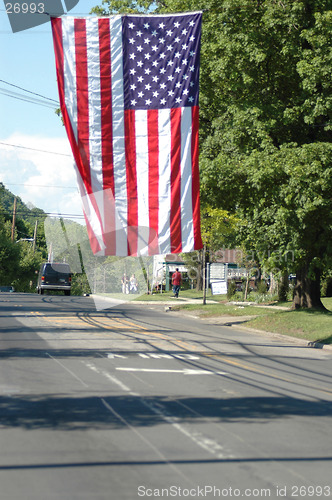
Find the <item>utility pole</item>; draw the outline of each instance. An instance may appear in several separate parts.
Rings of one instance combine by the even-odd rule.
[[[38,224],[38,220],[36,220],[34,232],[33,243],[33,253],[35,253],[36,244],[37,228]]]
[[[203,305],[206,305],[206,277],[207,279],[206,272],[206,245],[204,242],[203,251],[203,261],[202,265],[203,279]]]
[[[15,196],[14,200],[13,215],[12,224],[11,237],[11,241],[14,242],[15,229],[16,219],[16,213],[17,199]]]

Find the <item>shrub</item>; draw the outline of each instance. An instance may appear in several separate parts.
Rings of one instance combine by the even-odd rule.
[[[232,280],[228,283],[227,294],[227,298],[230,299],[235,296],[236,292],[236,284],[234,280]]]

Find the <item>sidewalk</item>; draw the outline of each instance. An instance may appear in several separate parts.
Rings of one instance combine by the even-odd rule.
[[[147,301],[149,300],[141,301],[137,300],[131,301],[132,303],[137,304],[159,305],[168,305],[172,306],[176,305],[193,304],[198,306],[202,306],[202,299],[192,299],[179,296],[181,297],[176,298],[170,297],[166,300],[165,301],[161,300],[155,300]],[[216,304],[219,302],[209,299],[205,302],[208,304]]]
[[[209,317],[202,317],[198,315],[195,315],[195,311],[178,310],[172,311],[171,307],[180,303],[187,304],[195,304],[199,307],[201,305],[203,309],[202,299],[196,299],[178,298],[171,301],[164,302],[160,301],[134,301],[133,304],[142,304],[170,306],[167,310],[179,315],[184,316],[218,326],[231,327],[235,327],[252,334],[258,334],[272,337],[279,340],[282,340],[311,348],[330,350],[332,351],[332,345],[324,344],[317,342],[312,342],[305,339],[294,337],[284,334],[255,329],[245,326],[246,322],[256,317],[256,315],[230,316],[225,315]],[[228,305],[236,305],[244,308],[248,306],[279,310],[289,310],[289,308],[285,306],[279,306],[259,304],[252,302],[247,303],[239,302],[229,302]],[[205,302],[213,304],[218,302],[212,300],[208,300]]]
[[[124,304],[126,303],[139,306],[144,305],[151,307],[162,309],[166,312],[182,316],[186,316],[204,323],[213,324],[217,326],[230,327],[235,327],[244,331],[255,334],[266,335],[282,340],[311,348],[315,348],[327,350],[332,350],[332,345],[309,341],[305,339],[294,337],[284,334],[271,332],[252,328],[245,326],[246,322],[256,317],[258,315],[246,315],[238,316],[224,315],[208,317],[200,317],[197,313],[203,310],[202,298],[194,299],[183,297],[176,298],[170,297],[166,300],[145,300],[147,301],[133,300],[129,301],[123,300],[116,300],[99,296],[102,300],[109,301],[113,303]],[[253,307],[287,311],[289,308],[285,306],[280,306],[260,304],[253,302],[229,302],[226,304],[246,308],[248,305]],[[171,309],[182,304],[192,304],[197,306],[197,310],[193,311]],[[217,304],[218,302],[211,299],[207,299],[205,304]]]

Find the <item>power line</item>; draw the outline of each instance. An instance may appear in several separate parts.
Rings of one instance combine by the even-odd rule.
[[[12,186],[16,186],[35,187],[51,188],[70,189],[77,189],[77,186],[65,186],[47,185],[30,184],[22,183],[10,183],[6,182],[6,185]]]
[[[40,100],[26,96],[23,94],[16,93],[5,89],[0,89],[0,93],[9,97],[22,101],[27,102],[38,105],[44,106],[49,108],[54,109],[55,105],[55,104],[52,105],[51,103]]]
[[[51,212],[44,212],[40,214],[32,213],[28,210],[19,210],[19,208],[16,212],[17,215],[23,215],[31,217],[43,218],[46,216],[58,218],[70,219],[72,218],[79,219],[83,219],[85,215],[75,214],[62,214]],[[12,215],[11,211],[3,210],[0,209],[0,213],[5,214],[10,216]],[[40,210],[42,209],[37,209]]]
[[[11,147],[18,148],[35,151],[44,153],[49,154],[59,155],[61,156],[72,157],[72,155],[61,153],[43,150],[38,149],[34,148],[26,147],[24,146],[11,144],[3,142],[0,141],[0,144],[3,145]]]
[[[50,32],[45,30],[35,31],[31,30],[20,31],[14,34],[17,36],[18,35],[22,35],[26,36],[30,35],[31,36],[43,34],[45,35],[47,34],[48,36]],[[13,33],[13,31],[7,30],[9,31],[2,30],[1,29],[0,34],[7,35],[12,35]]]
[[[57,104],[59,104],[57,100],[44,96],[43,95],[29,90],[19,86],[11,83],[4,80],[0,79],[0,82],[5,83],[5,84],[19,89],[24,91],[25,92],[35,95],[42,98],[53,102]]]

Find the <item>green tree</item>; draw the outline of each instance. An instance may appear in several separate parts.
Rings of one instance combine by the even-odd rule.
[[[33,246],[31,242],[23,241],[16,244],[19,250],[19,258],[18,260],[14,278],[12,282],[16,291],[23,292],[35,292],[37,279],[37,273],[41,263],[45,260],[43,256],[42,252],[33,249]]]
[[[279,267],[281,275],[291,269],[297,273],[298,280],[293,307],[322,307],[320,299],[320,273],[331,262],[331,180],[331,144],[332,114],[331,81],[332,56],[330,44],[332,17],[330,0],[183,0],[129,1],[105,0],[99,13],[134,12],[171,12],[204,10],[202,33],[200,96],[201,195],[204,204],[236,214],[241,221],[238,232],[238,243],[263,256],[259,263],[271,268],[278,256],[290,251],[294,258],[281,260]]]
[[[17,273],[19,258],[19,248],[11,240],[11,227],[9,223],[4,221],[4,217],[0,215],[0,285],[11,285]]]
[[[203,273],[207,262],[213,262],[215,259],[215,252],[227,246],[233,246],[235,242],[235,228],[238,221],[236,217],[228,212],[222,209],[209,206],[204,206],[202,209],[201,230],[204,247],[202,250],[182,254],[182,257],[188,269],[189,278],[194,279],[196,283],[196,289],[200,291],[203,287]]]
[[[45,259],[46,254],[45,249],[46,248],[43,221],[47,215],[42,210],[35,208],[30,208],[18,197],[16,197],[17,202],[16,207],[16,219],[14,235],[14,242],[11,241],[11,235],[13,212],[14,200],[15,196],[0,182],[0,284],[13,285],[17,291],[31,291],[30,283],[34,284],[36,280],[35,272],[39,267],[41,260]],[[38,220],[36,239],[36,244],[33,246],[31,241],[23,241],[26,239],[32,239],[34,235],[36,224]]]
[[[267,0],[258,3],[248,2],[223,2],[220,33],[216,30],[213,42],[208,41],[205,49],[209,54],[213,44],[215,58],[208,57],[210,81],[209,85],[214,92],[209,101],[214,103],[220,114],[211,118],[210,128],[203,142],[202,167],[203,197],[216,205],[237,212],[243,223],[240,227],[238,242],[244,244],[247,250],[261,256],[260,262],[275,270],[277,257],[284,256],[278,264],[281,277],[287,271],[297,272],[297,279],[293,307],[323,307],[320,298],[320,274],[331,262],[331,147],[330,139],[331,121],[331,52],[330,48],[331,14],[325,1],[280,2]]]
[[[245,179],[245,199],[237,212],[242,215],[238,228],[239,239],[245,243],[247,248],[251,248],[254,254],[266,269],[281,276],[287,273],[297,273],[293,307],[322,307],[320,296],[320,276],[323,270],[329,268],[332,263],[332,200],[330,194],[332,190],[332,144],[316,143],[300,147],[288,145],[270,153],[257,151],[246,158],[239,168],[241,177]]]

